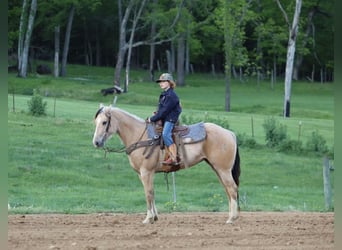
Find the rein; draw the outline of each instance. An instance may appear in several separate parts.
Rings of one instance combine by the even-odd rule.
[[[126,146],[122,146],[121,148],[116,149],[107,147],[103,147],[103,149],[105,152],[105,157],[106,159],[106,154],[110,152],[118,153],[122,153],[125,152],[128,154],[135,150],[136,148],[140,147],[141,142],[140,141],[145,133],[147,129],[147,125],[145,122],[145,127],[142,133],[136,143],[133,144],[126,148]],[[108,132],[110,125],[111,118],[109,115],[108,120],[109,118],[108,123],[106,128],[106,132]]]
[[[105,157],[106,159],[106,154],[112,152],[117,153],[121,153],[125,152],[126,149],[125,146],[122,147],[118,149],[116,149],[105,147],[103,147],[103,149],[105,152]]]

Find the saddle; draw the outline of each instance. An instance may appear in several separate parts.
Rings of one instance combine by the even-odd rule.
[[[161,164],[160,168],[156,171],[163,172],[173,172],[177,171],[182,168],[186,168],[187,164],[186,153],[184,148],[184,144],[196,143],[202,141],[206,138],[206,131],[204,127],[204,123],[200,122],[192,125],[175,125],[172,131],[172,135],[175,143],[177,147],[178,156],[182,163],[175,166]],[[165,149],[164,142],[162,138],[162,132],[163,128],[162,124],[158,123],[148,123],[147,128],[148,140],[143,141],[139,141],[131,145],[125,150],[128,155],[136,149],[141,147],[145,147],[143,154],[147,160],[154,151],[157,146],[159,146],[161,151]],[[164,153],[164,159],[167,155],[166,149]]]
[[[200,142],[206,138],[206,131],[204,127],[204,122],[200,122],[195,124],[189,125],[175,125],[172,131],[172,135],[175,140],[178,138],[182,139],[182,142],[185,144]],[[158,137],[161,137],[163,126],[162,125],[157,123],[155,124],[152,123],[147,125],[147,130],[148,136],[150,139]]]

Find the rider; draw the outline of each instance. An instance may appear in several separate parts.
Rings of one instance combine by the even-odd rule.
[[[159,100],[158,108],[154,115],[148,118],[147,117],[147,122],[156,122],[161,119],[163,126],[162,137],[169,153],[169,158],[162,163],[164,164],[178,165],[177,152],[177,148],[173,140],[172,135],[172,131],[182,111],[179,98],[173,89],[177,86],[176,85],[171,74],[167,73],[163,73],[157,81],[163,91],[160,95]]]

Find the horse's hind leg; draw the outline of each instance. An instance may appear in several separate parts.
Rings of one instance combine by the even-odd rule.
[[[216,170],[216,172],[221,182],[225,189],[229,202],[229,217],[226,223],[232,223],[239,217],[238,204],[238,187],[235,182],[230,172],[225,172]]]
[[[151,224],[158,220],[158,216],[157,211],[155,204],[154,194],[153,181],[153,177],[154,173],[149,171],[144,172],[140,173],[139,177],[144,187],[147,209],[147,213],[146,217],[143,222],[145,224],[151,223]]]

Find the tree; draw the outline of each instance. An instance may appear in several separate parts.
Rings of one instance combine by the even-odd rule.
[[[71,36],[72,32],[72,28],[75,15],[89,15],[89,13],[93,12],[97,7],[101,5],[101,0],[81,0],[83,1],[75,0],[54,0],[52,1],[41,1],[39,5],[40,9],[37,22],[38,22],[39,35],[42,35],[41,40],[45,40],[50,39],[53,37],[52,41],[54,42],[55,54],[55,76],[66,76],[67,72],[66,71],[69,53]],[[57,75],[59,59],[59,53],[60,35],[58,34],[60,31],[62,29],[57,27],[65,27],[65,31],[63,47],[62,53],[61,68]],[[49,17],[48,22],[46,22],[46,17]],[[54,36],[52,32],[52,31],[54,31]],[[59,31],[55,30],[59,29]]]
[[[177,59],[177,84],[180,86],[184,86],[185,84],[185,37],[186,33],[181,33],[179,37],[178,36]]]
[[[276,0],[279,7],[283,14],[289,29],[289,35],[287,53],[286,67],[285,76],[285,84],[284,107],[284,117],[290,117],[290,105],[291,89],[293,72],[293,68],[294,58],[296,47],[296,41],[298,30],[300,13],[301,11],[302,0],[296,0],[295,12],[294,13],[293,17],[292,26],[289,22],[289,19],[287,14],[283,8],[279,0]]]
[[[55,29],[55,48],[54,65],[54,76],[57,77],[59,76],[59,54],[60,44],[59,46],[60,38],[60,26],[56,26]]]
[[[61,68],[61,72],[60,75],[62,76],[66,76],[66,69],[68,54],[69,49],[70,37],[72,27],[73,17],[74,19],[75,7],[73,3],[70,8],[69,14],[66,31],[65,32],[65,37],[63,51]]]
[[[222,0],[222,11],[221,16],[223,20],[224,49],[225,59],[225,80],[226,84],[225,101],[225,109],[228,113],[230,110],[230,102],[231,92],[230,88],[231,78],[232,65],[236,65],[243,66],[246,62],[246,53],[244,49],[243,44],[245,37],[244,28],[246,21],[246,11],[248,7],[249,2],[242,0]]]
[[[18,76],[20,77],[24,77],[24,79],[27,75],[28,56],[29,52],[31,37],[33,29],[34,21],[37,9],[37,0],[33,0],[31,1],[31,5],[28,17],[27,16],[28,7],[27,4],[27,0],[24,0],[23,3],[22,12],[20,20],[19,34],[18,45]]]
[[[131,36],[135,10],[139,8],[142,1],[132,0],[134,5],[127,20],[125,43],[127,47],[123,57],[123,68],[128,58],[127,53],[131,46],[130,65],[147,69],[167,70],[167,56],[169,60],[171,73],[176,71],[178,56],[179,36],[184,33],[185,57],[185,75],[192,71],[203,72],[213,72],[214,76],[224,71],[225,58],[224,43],[223,14],[217,15],[222,9],[223,0],[177,0],[173,1],[155,0],[146,0],[145,6],[137,23],[132,44],[129,41]],[[38,6],[31,37],[29,53],[29,62],[34,63],[34,59],[54,61],[54,28],[60,25],[60,63],[62,58],[66,29],[71,6],[75,6],[69,45],[67,63],[74,63],[114,67],[117,63],[119,47],[119,22],[123,17],[130,0],[113,1],[109,0],[51,0],[47,1],[37,1]],[[232,77],[238,77],[242,80],[259,75],[264,81],[271,76],[271,80],[285,76],[285,68],[287,55],[288,31],[284,18],[279,18],[281,13],[276,1],[250,0],[244,1],[236,0],[228,2],[231,8],[232,22],[236,24],[233,43],[231,70]],[[333,19],[334,6],[333,1],[314,0],[316,1],[303,1],[300,22],[300,30],[297,36],[293,73],[293,79],[314,81],[319,80],[323,82],[333,80],[334,60],[334,49],[332,45],[335,29]],[[18,69],[19,65],[12,65],[23,58],[17,52],[22,56],[28,21],[22,23],[21,31],[19,31],[23,0],[11,0],[8,5],[8,36],[9,70]],[[292,20],[295,1],[280,1]],[[28,20],[30,5],[32,0],[26,0],[26,16],[24,20]],[[118,2],[122,4],[122,14],[118,16]],[[240,10],[233,6],[246,6]]]
[[[150,31],[152,39],[152,43],[150,46],[150,56],[149,63],[150,79],[151,81],[155,81],[154,77],[155,61],[155,46],[154,41],[156,33],[156,20],[155,18],[152,18],[151,23],[151,31]],[[158,0],[153,0],[153,3],[151,16],[155,17],[154,16],[156,15],[155,7],[157,3]]]
[[[303,3],[302,10],[307,9],[306,15],[301,23],[303,23],[303,31],[298,34],[296,50],[296,55],[294,64],[293,75],[294,80],[300,80],[300,72],[302,65],[304,61],[304,57],[311,54],[314,57],[310,60],[312,63],[312,69],[311,76],[308,71],[307,74],[310,75],[305,77],[311,81],[314,81],[315,77],[315,63],[317,63],[323,70],[327,64],[323,60],[325,53],[317,53],[316,46],[316,42],[321,39],[316,38],[321,34],[316,34],[317,26],[321,26],[323,23],[327,23],[327,20],[331,19],[332,15],[330,14],[333,3],[329,1],[321,1],[319,0],[311,2],[311,1]],[[324,32],[323,38],[325,36],[328,42],[331,38],[328,32]],[[322,82],[325,80],[322,74],[320,78]],[[319,23],[315,23],[316,18],[320,20]],[[325,51],[330,50],[327,47]]]
[[[286,61],[286,51],[287,33],[283,23],[279,21],[278,6],[271,1],[264,1],[258,0],[255,10],[255,17],[252,21],[253,27],[251,38],[252,36],[256,41],[255,49],[257,50],[250,56],[250,60],[256,62],[258,69],[258,75],[260,70],[261,77],[265,77],[270,76],[272,85],[275,84],[278,73],[278,66],[284,64]],[[248,48],[248,50],[252,50],[252,48]],[[279,72],[279,74],[283,72]]]
[[[232,54],[232,45],[233,29],[234,29],[230,11],[229,10],[229,1],[227,0],[223,0],[223,14],[224,40],[225,64],[225,80],[226,84],[225,101],[225,109],[228,113],[230,110],[230,94],[231,70],[232,58],[231,60]]]
[[[134,16],[133,20],[132,29],[128,45],[128,51],[126,63],[126,80],[125,85],[124,92],[127,92],[128,90],[129,75],[130,69],[130,65],[132,50],[132,46],[134,38],[135,32],[135,30],[137,26],[138,21],[140,18],[143,10],[145,6],[146,0],[142,0],[140,5],[139,8],[134,11]]]
[[[141,29],[144,30],[145,23],[139,23],[140,17],[141,14],[133,16],[130,31],[130,38],[127,43],[126,39],[129,21],[132,9],[137,8],[138,4],[140,4],[140,7],[138,13],[142,12],[145,6],[145,1],[141,2],[141,1],[130,0],[125,10],[125,13],[122,17],[122,1],[120,0],[118,1],[119,21],[119,45],[115,70],[114,81],[114,86],[120,87],[120,83],[121,73],[124,62],[124,58],[127,50],[138,46],[156,44],[161,44],[168,41],[172,41],[176,36],[168,36],[172,31],[179,18],[181,9],[185,0],[181,0],[181,2],[178,8],[175,16],[171,25],[168,22],[166,25],[162,25],[158,32],[156,33],[154,37],[145,36],[138,41],[134,42],[134,35],[136,31]],[[128,83],[130,79],[126,79],[126,83]],[[126,77],[128,75],[126,71]]]
[[[117,60],[115,68],[114,82],[114,86],[116,86],[120,87],[120,84],[121,72],[124,62],[124,57],[127,49],[126,38],[126,32],[127,34],[126,28],[128,20],[131,10],[133,6],[133,2],[134,1],[130,0],[125,12],[124,16],[122,18],[122,1],[118,0],[119,22],[119,46],[118,51]]]

